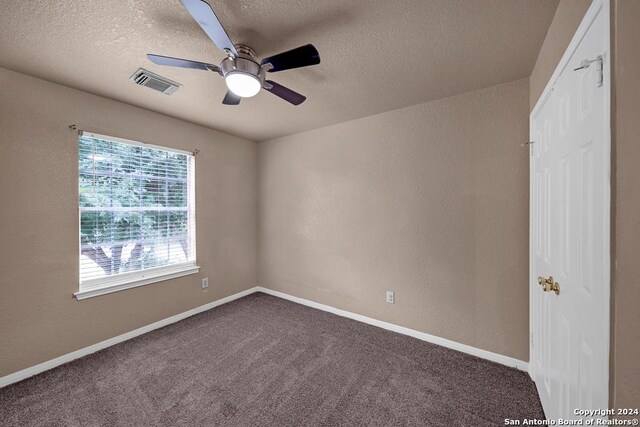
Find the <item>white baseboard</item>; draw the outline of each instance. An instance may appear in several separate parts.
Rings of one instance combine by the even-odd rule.
[[[98,351],[133,338],[151,331],[179,321],[210,309],[253,293],[257,292],[258,287],[254,287],[184,312],[117,336],[84,348],[75,351],[56,358],[8,375],[0,378],[0,388],[25,379],[53,368]]]
[[[305,299],[289,295],[285,293],[258,286],[257,290],[261,292],[314,308],[352,319],[388,330],[402,334],[445,347],[498,363],[524,371],[528,373],[529,365],[527,362],[467,345],[411,329],[347,311]]]
[[[425,341],[472,355],[524,371],[528,371],[528,363],[517,359],[484,350],[411,329],[315,302],[259,286],[257,286],[246,290],[195,308],[112,338],[78,350],[0,378],[0,388],[25,379],[74,360],[162,327],[179,321],[205,311],[256,292],[261,292],[307,306],[345,317]]]

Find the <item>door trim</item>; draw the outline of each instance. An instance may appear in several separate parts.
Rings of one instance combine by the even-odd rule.
[[[604,222],[607,226],[604,231],[605,257],[602,261],[606,280],[604,287],[603,300],[606,316],[606,326],[603,330],[603,344],[608,355],[605,373],[606,384],[609,384],[610,337],[610,294],[611,278],[610,267],[611,257],[610,250],[611,228],[611,105],[611,79],[610,6],[609,0],[593,0],[583,19],[545,88],[530,115],[530,141],[534,141],[533,123],[536,118],[549,98],[559,77],[568,65],[572,56],[599,14],[603,14],[606,27],[605,34],[605,45],[609,47],[603,54],[603,86],[605,101],[604,109],[605,133],[603,140],[606,158],[605,163],[608,167],[606,176],[607,182],[605,186],[605,203],[608,209],[604,209]],[[532,306],[533,302],[533,291],[539,292],[536,286],[532,285],[536,283],[535,262],[535,254],[532,248],[534,225],[530,223],[529,266],[529,276],[530,340],[529,375],[534,378],[533,348],[532,343],[533,326],[535,322],[535,312]],[[533,192],[530,191],[530,222],[534,215],[536,205],[533,199]],[[533,184],[534,163],[530,156],[530,189]],[[606,393],[610,401],[609,387],[607,387]]]

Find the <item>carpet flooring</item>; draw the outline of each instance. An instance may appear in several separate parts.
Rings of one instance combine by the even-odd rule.
[[[0,390],[0,425],[7,426],[415,426],[501,426],[506,419],[544,418],[534,384],[526,373],[455,351],[261,293],[256,293],[72,362]]]

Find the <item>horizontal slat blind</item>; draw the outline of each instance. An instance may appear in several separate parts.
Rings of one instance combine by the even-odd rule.
[[[80,290],[100,287],[118,275],[135,280],[137,276],[131,272],[139,272],[142,276],[147,270],[174,265],[195,264],[194,155],[139,143],[129,143],[118,139],[94,134],[82,133],[79,138],[79,169],[80,251]]]

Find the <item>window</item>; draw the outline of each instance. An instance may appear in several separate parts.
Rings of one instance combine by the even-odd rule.
[[[78,169],[80,229],[80,290],[75,296],[80,299],[193,273],[198,271],[195,261],[194,155],[190,153],[81,131],[79,138],[79,165]]]

